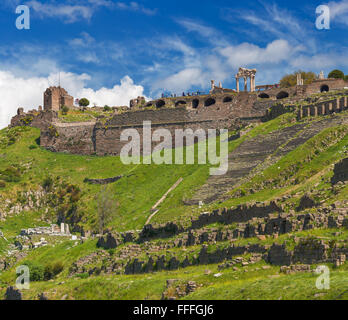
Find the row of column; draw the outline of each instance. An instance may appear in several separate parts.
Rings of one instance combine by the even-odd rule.
[[[248,90],[247,79],[250,78],[250,90],[251,92],[255,92],[255,75],[250,75],[252,76],[244,76],[244,91],[247,92]],[[240,82],[239,84],[240,77],[238,76],[236,76],[236,88],[237,92],[240,92]]]
[[[315,106],[300,106],[298,116],[298,118],[308,117],[312,116],[325,115],[329,114],[333,112],[338,112],[348,108],[348,101],[347,97],[342,98],[339,98],[335,101],[323,103],[320,104]]]

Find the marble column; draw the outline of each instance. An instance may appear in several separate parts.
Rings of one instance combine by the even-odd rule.
[[[236,91],[239,92],[240,91],[239,84],[239,77],[236,76]]]
[[[250,77],[250,91],[253,92],[255,91],[254,77],[252,74]]]
[[[247,92],[248,91],[247,82],[247,77],[244,77],[244,91]]]

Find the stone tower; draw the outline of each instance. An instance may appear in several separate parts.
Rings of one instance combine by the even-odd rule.
[[[70,108],[73,107],[74,100],[73,97],[69,95],[65,89],[60,87],[49,87],[44,93],[44,110],[49,111],[47,110],[59,111],[62,106],[66,106]]]

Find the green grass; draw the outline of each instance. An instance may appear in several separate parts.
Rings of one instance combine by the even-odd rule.
[[[75,277],[63,280],[59,279],[48,282],[32,282],[30,290],[23,292],[25,299],[37,299],[38,295],[43,292],[51,299],[60,299],[65,295],[67,299],[88,300],[146,300],[151,299],[159,300],[166,287],[166,279],[176,279],[183,283],[190,281],[194,281],[201,286],[197,291],[185,297],[185,300],[296,300],[348,299],[347,265],[334,270],[330,264],[330,290],[317,289],[316,282],[318,275],[310,273],[301,273],[290,275],[281,274],[276,266],[263,270],[264,263],[262,262],[244,268],[237,264],[238,270],[226,269],[219,271],[216,265],[193,267],[182,270],[135,276],[117,276],[107,275],[83,279]],[[213,275],[219,272],[223,274],[218,279]],[[211,271],[211,275],[204,275],[206,269]]]
[[[152,223],[162,223],[176,220],[188,222],[203,211],[221,207],[228,207],[255,201],[267,201],[286,194],[304,193],[311,190],[322,193],[328,203],[347,199],[348,187],[343,188],[337,193],[332,192],[329,181],[332,174],[332,164],[347,156],[348,138],[345,126],[325,130],[243,185],[243,189],[253,188],[266,181],[270,182],[252,194],[203,207],[184,205],[184,200],[188,200],[209,177],[209,165],[123,165],[118,157],[82,156],[50,152],[38,146],[39,130],[32,128],[5,129],[0,131],[0,174],[7,179],[5,185],[0,191],[0,207],[4,205],[4,198],[14,202],[18,201],[18,191],[35,190],[48,175],[78,186],[81,190],[81,198],[77,203],[79,211],[83,217],[81,224],[87,230],[95,224],[97,207],[95,196],[101,190],[100,186],[84,183],[85,178],[108,178],[124,174],[122,179],[108,187],[118,203],[117,217],[109,224],[114,230],[123,231],[142,228],[150,213],[150,209],[181,176],[183,181],[159,207],[159,211],[153,219]],[[186,298],[191,299],[348,299],[347,266],[332,270],[332,289],[323,295],[314,296],[320,292],[314,286],[316,276],[311,274],[281,275],[277,266],[263,271],[264,261],[249,267],[247,273],[239,266],[240,271],[224,270],[221,278],[204,275],[204,271],[208,269],[215,273],[219,272],[217,265],[197,266],[175,271],[133,276],[111,275],[69,277],[69,268],[73,262],[97,250],[95,240],[89,240],[84,243],[63,240],[32,251],[16,265],[31,261],[43,265],[60,261],[64,267],[63,272],[53,280],[45,282],[33,282],[29,291],[24,292],[25,298],[35,299],[39,293],[46,292],[52,298],[60,299],[67,294],[68,298],[81,299],[160,299],[167,279],[192,280],[203,286]],[[9,241],[0,238],[0,257],[4,254],[21,229],[50,224],[49,217],[41,209],[10,216],[0,223],[0,229]],[[276,119],[254,126],[248,133],[228,144],[230,152],[248,139],[297,124],[294,114],[284,114]],[[339,230],[318,229],[295,233],[296,237],[325,237],[335,240],[347,239],[348,231],[344,230],[339,236],[332,235]],[[293,245],[293,235],[282,235],[278,239],[268,238],[263,242],[256,238],[238,240],[235,244],[242,245],[255,243],[266,244],[287,242],[288,247]],[[155,254],[174,255],[182,258],[198,253],[202,246],[193,246],[186,251],[177,248],[160,251]],[[0,274],[0,289],[15,282],[15,268],[11,269]],[[68,113],[66,121],[74,121],[74,115],[81,121],[83,114]],[[227,242],[209,246],[209,250],[215,250],[217,246],[231,245]],[[294,196],[288,203],[297,204],[300,198]],[[147,254],[144,250],[138,259],[145,259]],[[14,172],[20,172],[19,177],[10,176]],[[288,173],[293,182],[289,183],[288,178],[284,173]],[[95,116],[87,113],[86,118]],[[304,121],[316,121],[311,118]],[[122,246],[113,251],[118,252]]]

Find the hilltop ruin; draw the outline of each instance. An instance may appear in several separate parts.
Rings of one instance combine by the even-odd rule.
[[[86,122],[63,122],[59,117],[59,110],[64,106],[78,110],[80,108],[72,106],[74,99],[62,87],[49,87],[44,94],[44,107],[25,113],[22,108],[18,109],[17,115],[12,118],[11,126],[29,125],[41,129],[40,145],[52,151],[91,155],[119,155],[124,143],[120,141],[120,135],[123,130],[129,128],[142,128],[143,121],[152,121],[152,131],[161,128],[168,129],[174,138],[176,129],[205,129],[237,129],[241,124],[265,120],[285,112],[283,105],[288,104],[293,104],[291,111],[298,107],[299,118],[324,114],[342,110],[347,108],[347,99],[337,99],[330,104],[326,102],[318,105],[295,106],[298,102],[314,94],[331,91],[342,90],[348,86],[347,82],[341,79],[323,79],[323,75],[306,86],[300,78],[297,85],[289,88],[279,88],[279,86],[255,86],[255,79],[256,69],[240,69],[236,77],[238,84],[241,77],[245,80],[244,91],[223,88],[221,83],[217,87],[214,80],[209,94],[201,95],[187,95],[162,98],[146,102],[144,98],[140,97],[131,100],[129,108],[114,109],[114,113],[107,119],[103,116],[92,121]],[[247,80],[250,76],[250,92],[248,92]]]

